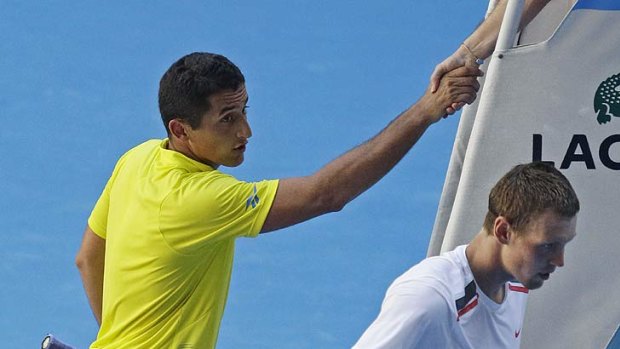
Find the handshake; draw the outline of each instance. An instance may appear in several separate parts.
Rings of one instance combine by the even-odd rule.
[[[430,85],[418,103],[423,109],[427,115],[431,118],[431,122],[435,122],[442,118],[452,114],[459,110],[466,104],[470,104],[475,101],[480,85],[477,79],[485,74],[478,68],[482,61],[476,57],[471,52],[465,45],[461,45],[457,51],[437,66],[432,73]]]

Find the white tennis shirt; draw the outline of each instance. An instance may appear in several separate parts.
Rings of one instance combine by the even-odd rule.
[[[506,283],[506,296],[501,304],[496,303],[485,295],[476,284],[465,254],[466,245],[462,245],[451,251],[435,257],[428,258],[414,266],[394,281],[387,292],[379,315],[354,346],[353,349],[372,348],[407,348],[432,349],[436,348],[473,349],[486,349],[519,348],[523,321],[527,300],[528,290],[519,283]]]

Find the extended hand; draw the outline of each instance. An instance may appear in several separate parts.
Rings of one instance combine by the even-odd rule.
[[[453,54],[436,66],[430,78],[431,86],[431,92],[435,93],[439,86],[440,82],[444,75],[462,66],[471,66],[478,67],[477,58],[467,47],[462,44]],[[454,103],[454,104],[446,108],[446,113],[450,115],[462,108],[465,103]]]
[[[432,84],[427,90],[425,94],[420,101],[422,106],[426,109],[426,114],[430,116],[432,122],[436,122],[442,117],[455,112],[448,109],[455,105],[460,105],[469,104],[473,102],[480,87],[477,78],[483,75],[483,72],[476,66],[465,65],[452,70],[444,75],[441,79],[435,92],[432,92]]]

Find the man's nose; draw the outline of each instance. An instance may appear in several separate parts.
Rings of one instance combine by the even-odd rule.
[[[564,265],[564,249],[561,249],[556,253],[551,261],[551,264],[557,267],[563,267]]]
[[[244,117],[241,122],[241,126],[237,134],[239,138],[247,139],[251,137],[252,133],[251,128],[248,121],[246,117]]]

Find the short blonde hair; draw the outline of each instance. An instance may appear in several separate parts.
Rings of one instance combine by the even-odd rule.
[[[489,193],[488,209],[483,226],[487,233],[492,233],[495,219],[499,216],[505,217],[515,231],[519,231],[528,224],[531,219],[547,210],[551,210],[560,216],[569,218],[575,216],[580,208],[579,201],[575,192],[567,178],[553,166],[542,162],[534,162],[515,166],[498,181]]]

